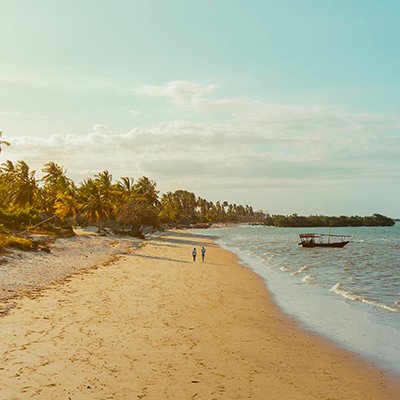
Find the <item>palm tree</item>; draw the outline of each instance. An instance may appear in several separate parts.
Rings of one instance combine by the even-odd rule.
[[[110,195],[112,199],[112,203],[114,216],[117,214],[122,205],[128,203],[135,193],[134,190],[134,182],[133,178],[127,177],[121,177],[121,179],[117,181],[117,183],[112,186],[112,190]]]
[[[57,196],[54,206],[55,213],[61,220],[65,220],[69,217],[72,217],[75,221],[79,207],[79,205],[76,196],[76,190],[74,187],[70,187],[66,192],[60,192]]]
[[[35,176],[35,171],[31,171],[28,165],[24,161],[20,160],[14,166],[11,162],[6,166],[10,168],[9,176],[12,180],[12,184],[10,185],[9,196],[11,205],[15,207],[24,207],[27,205],[33,206],[37,192],[37,182]]]
[[[112,200],[109,195],[106,194],[96,178],[96,180],[89,178],[83,182],[82,186],[78,189],[78,208],[81,213],[82,217],[86,218],[90,222],[94,222],[102,224],[103,220],[110,218],[112,209]]]
[[[42,182],[44,182],[44,185],[41,191],[42,197],[42,207],[47,213],[52,213],[57,199],[60,193],[65,193],[69,188],[73,188],[74,186],[73,182],[66,176],[66,170],[65,170],[55,162],[47,162],[42,170],[45,174],[42,178]]]
[[[94,180],[100,189],[103,193],[108,194],[113,190],[112,177],[108,170],[104,170],[95,176],[95,180]]]
[[[122,189],[129,193],[133,191],[134,183],[134,179],[130,177],[121,177],[121,180],[117,182],[117,186]]]
[[[121,177],[121,179],[116,183],[115,190],[116,196],[118,197],[118,201],[121,203],[128,201],[134,194],[135,193],[134,188],[134,179],[130,177]]]
[[[4,163],[3,163],[1,168],[0,169],[2,173],[7,174],[11,174],[15,172],[15,166],[12,161],[8,160]]]
[[[138,180],[134,186],[133,190],[136,197],[144,197],[148,203],[154,206],[159,206],[159,202],[158,193],[159,193],[156,188],[156,183],[148,178],[144,176]]]
[[[67,171],[56,163],[52,161],[44,165],[43,169],[41,170],[46,174],[42,177],[42,181],[46,183],[44,184],[52,185],[61,184],[67,187],[70,183],[70,179],[65,175]]]

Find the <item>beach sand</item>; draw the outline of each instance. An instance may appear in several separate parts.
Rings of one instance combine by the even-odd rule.
[[[259,277],[238,263],[235,255],[218,247],[212,239],[183,232],[175,232],[150,239],[145,245],[116,259],[113,263],[77,273],[60,285],[53,285],[33,298],[25,297],[17,300],[14,309],[0,319],[0,399],[64,399],[68,400],[105,399],[326,399],[399,399],[400,385],[395,378],[358,359],[355,355],[340,349],[328,341],[301,329],[279,310]],[[205,263],[191,261],[191,249],[203,245],[208,249]]]
[[[57,239],[50,247],[50,253],[40,252],[30,252],[12,249],[0,256],[0,315],[7,312],[14,307],[15,303],[14,299],[39,291],[56,282],[63,282],[65,278],[82,270],[94,268],[139,246],[142,241],[139,239],[112,235],[108,236],[100,236],[96,234],[97,227],[88,227],[75,230],[76,236],[68,238]]]

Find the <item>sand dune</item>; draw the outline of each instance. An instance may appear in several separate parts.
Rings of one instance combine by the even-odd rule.
[[[50,287],[38,297],[20,299],[10,314],[0,318],[0,399],[228,399],[398,399],[399,385],[387,375],[316,336],[301,330],[274,305],[261,280],[251,272],[237,263],[234,255],[220,248],[210,239],[186,233],[177,232],[149,240],[145,246],[118,259],[114,263],[74,275],[61,286]],[[206,263],[191,261],[191,248],[207,245]]]

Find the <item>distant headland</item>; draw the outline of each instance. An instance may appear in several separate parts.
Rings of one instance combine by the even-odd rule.
[[[392,226],[395,224],[395,220],[389,217],[376,213],[371,216],[329,216],[319,215],[301,216],[296,214],[288,215],[266,215],[264,220],[254,225],[263,225],[279,227],[349,227],[372,226]]]

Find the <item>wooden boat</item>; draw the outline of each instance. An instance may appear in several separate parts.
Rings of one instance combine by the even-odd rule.
[[[316,247],[327,247],[342,248],[350,242],[350,235],[340,235],[324,234],[306,233],[304,234],[299,234],[300,240],[299,245],[309,248]]]

